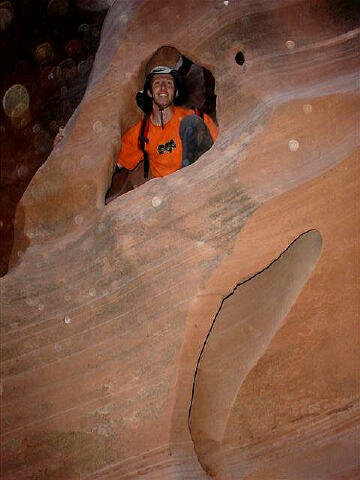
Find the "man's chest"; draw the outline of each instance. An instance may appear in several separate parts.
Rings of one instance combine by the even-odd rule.
[[[166,163],[170,158],[178,157],[181,153],[182,150],[181,145],[181,141],[178,132],[175,130],[150,129],[148,137],[150,142],[145,146],[149,154],[150,158],[157,158],[158,161]]]

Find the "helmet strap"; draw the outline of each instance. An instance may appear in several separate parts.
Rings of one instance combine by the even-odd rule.
[[[160,109],[160,110],[161,126],[163,130],[164,128],[163,113],[163,109]]]
[[[163,130],[165,128],[164,125],[165,125],[164,118],[164,111],[171,107],[172,103],[169,103],[169,104],[165,106],[162,106],[158,105],[154,100],[154,104],[157,106],[160,116],[160,124]]]

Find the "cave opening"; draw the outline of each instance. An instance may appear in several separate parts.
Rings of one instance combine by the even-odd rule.
[[[164,46],[159,48],[150,59],[147,64],[145,70],[145,77],[155,66],[162,65],[167,66],[179,72],[185,83],[187,92],[187,100],[179,106],[186,108],[191,109],[200,116],[204,114],[211,118],[214,123],[217,124],[216,107],[215,79],[210,70],[194,62],[173,47]],[[106,195],[105,201],[106,205],[119,196],[128,192],[143,184],[153,177],[144,178],[144,162],[142,159],[139,164],[132,170],[128,170],[115,165],[112,175],[111,185]]]

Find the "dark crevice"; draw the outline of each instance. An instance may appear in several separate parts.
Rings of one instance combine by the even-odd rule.
[[[236,54],[235,59],[236,63],[239,65],[243,65],[245,62],[245,58],[243,52],[240,51]]]

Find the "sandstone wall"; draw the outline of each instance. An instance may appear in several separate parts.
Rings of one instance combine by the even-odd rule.
[[[209,477],[220,479],[356,479],[360,472],[356,433],[359,423],[359,348],[357,323],[359,307],[358,122],[359,25],[349,2],[283,0],[169,1],[116,1],[109,11],[86,95],[67,126],[65,137],[35,176],[18,206],[11,271],[2,280],[2,379],[1,388],[2,442],[2,479],[197,479]],[[134,105],[134,93],[141,85],[146,64],[159,47],[169,45],[215,74],[220,134],[216,144],[197,163],[166,178],[155,179],[104,206],[104,198],[123,130],[141,116]],[[246,62],[240,66],[234,59],[242,51]]]

